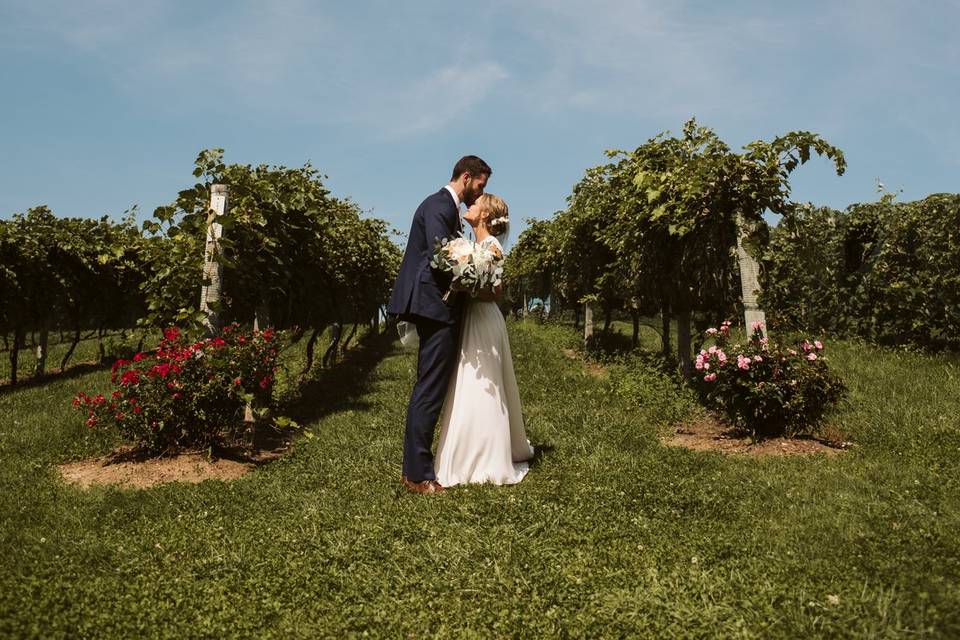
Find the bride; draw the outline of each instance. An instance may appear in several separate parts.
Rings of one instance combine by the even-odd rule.
[[[469,300],[464,310],[461,329],[460,358],[448,388],[441,420],[441,429],[435,465],[437,479],[443,487],[473,483],[513,484],[521,481],[528,471],[534,451],[526,437],[522,416],[520,400],[504,318],[496,302],[500,295],[499,287],[494,293]],[[463,219],[471,225],[478,243],[501,254],[504,249],[496,237],[505,234],[508,222],[508,207],[502,199],[492,194],[483,194],[465,213]]]

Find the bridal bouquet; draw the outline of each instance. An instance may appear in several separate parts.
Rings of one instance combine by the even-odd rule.
[[[498,249],[484,246],[461,237],[450,239],[445,238],[437,240],[433,257],[431,261],[431,267],[439,271],[451,274],[452,278],[450,289],[443,297],[445,302],[451,293],[457,291],[465,291],[474,297],[484,291],[492,291],[502,283],[502,277],[504,256]]]

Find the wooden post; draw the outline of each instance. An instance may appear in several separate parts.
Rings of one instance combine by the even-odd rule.
[[[44,374],[48,355],[48,343],[49,331],[46,319],[41,326],[39,340],[36,349],[36,363],[34,371],[34,376],[40,376]]]
[[[212,336],[219,333],[221,321],[220,315],[217,309],[222,294],[222,268],[218,259],[220,251],[219,242],[223,232],[222,225],[216,222],[216,218],[224,214],[227,209],[227,186],[222,184],[211,185],[210,208],[207,221],[207,233],[204,253],[203,282],[201,292],[200,307],[206,316],[204,323],[208,335]]]
[[[262,331],[269,327],[270,321],[269,306],[263,302],[255,309],[253,323],[253,327],[254,331]]]
[[[758,295],[760,291],[759,275],[759,266],[756,260],[743,247],[742,240],[744,235],[743,230],[742,218],[738,217],[737,224],[738,228],[737,237],[737,253],[740,273],[742,296],[744,307],[744,326],[748,337],[752,334],[751,325],[758,322],[762,324],[763,335],[767,335],[767,330],[764,311],[760,307],[758,303]]]
[[[589,304],[590,303],[584,303],[584,345],[588,348],[592,346],[594,334],[593,311]]]
[[[15,386],[18,381],[19,352],[25,341],[25,331],[16,325],[13,330],[13,342],[9,351],[10,373],[10,385]]]
[[[691,313],[688,311],[676,312],[677,330],[677,355],[681,368],[685,377],[690,377],[692,373],[691,330]]]

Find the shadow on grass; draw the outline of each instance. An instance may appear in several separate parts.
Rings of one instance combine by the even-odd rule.
[[[530,469],[538,467],[548,454],[555,450],[556,447],[551,444],[545,443],[543,444],[537,444],[533,445],[534,451],[534,455],[528,462]]]
[[[361,398],[372,389],[372,372],[384,358],[394,352],[394,340],[392,331],[381,334],[368,334],[339,362],[331,368],[318,370],[300,384],[290,399],[276,407],[279,414],[286,415],[303,424],[308,424],[336,411],[368,409],[370,405]],[[93,468],[101,473],[109,467],[128,467],[120,472],[125,478],[132,473],[167,471],[176,477],[181,466],[196,465],[197,455],[211,463],[222,460],[240,463],[252,468],[266,464],[286,454],[298,429],[279,429],[266,422],[254,424],[252,430],[237,434],[224,442],[214,442],[207,448],[191,448],[173,451],[153,452],[126,445],[103,456],[85,461]],[[139,471],[131,472],[128,463],[133,463]]]
[[[42,386],[50,382],[70,379],[80,377],[95,371],[109,369],[111,365],[89,361],[72,365],[62,372],[58,371],[51,371],[38,376],[32,376],[24,378],[19,378],[16,385],[11,385],[9,379],[0,379],[0,395]]]
[[[373,371],[383,359],[395,352],[395,333],[390,331],[378,334],[368,334],[347,354],[346,358],[329,369],[321,369],[301,384],[292,398],[280,407],[280,412],[301,424],[308,424],[338,411],[350,410],[363,411],[371,408],[371,404],[361,400],[371,389],[374,382]]]

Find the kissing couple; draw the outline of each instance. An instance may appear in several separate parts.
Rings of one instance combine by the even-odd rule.
[[[437,493],[450,486],[475,483],[516,484],[526,475],[534,451],[526,437],[519,394],[505,322],[497,303],[502,291],[499,285],[469,293],[455,289],[452,275],[431,265],[438,242],[463,236],[460,205],[468,207],[462,218],[472,227],[477,242],[473,250],[491,252],[502,260],[503,250],[500,239],[505,238],[509,222],[507,205],[501,198],[483,191],[492,172],[490,166],[477,156],[465,156],[455,164],[449,184],[425,199],[416,210],[398,277],[386,310],[389,315],[414,325],[419,339],[417,377],[408,406],[403,449],[402,484],[410,491],[422,494]],[[442,425],[435,460],[431,450],[438,416]]]

